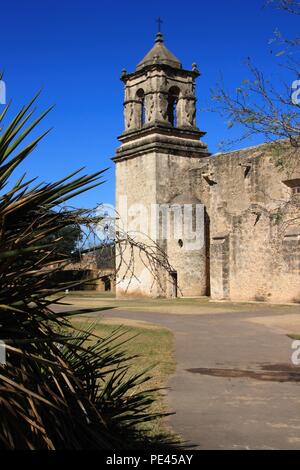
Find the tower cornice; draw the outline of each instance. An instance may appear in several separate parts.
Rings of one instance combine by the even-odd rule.
[[[156,123],[153,125],[146,125],[140,129],[128,131],[123,132],[119,137],[118,135],[118,140],[123,143],[150,135],[151,134],[158,134],[171,136],[178,137],[185,139],[192,139],[197,140],[205,135],[207,133],[197,128],[192,128],[188,127],[182,128],[175,128],[170,125],[163,123]]]
[[[161,64],[154,64],[152,65],[147,65],[141,69],[130,73],[122,72],[120,79],[125,84],[129,80],[133,78],[138,78],[144,76],[147,72],[156,71],[165,71],[167,75],[174,74],[176,70],[176,76],[185,78],[186,77],[192,77],[194,80],[202,74],[197,69],[191,70],[180,68],[182,69],[175,69],[169,65]]]
[[[112,159],[115,163],[122,161],[138,157],[149,153],[168,154],[183,156],[187,158],[202,158],[210,155],[206,144],[198,139],[206,133],[200,131],[185,129],[176,129],[176,133],[172,128],[157,125],[137,132],[123,133],[118,139],[122,141],[122,145],[117,150],[116,154]]]

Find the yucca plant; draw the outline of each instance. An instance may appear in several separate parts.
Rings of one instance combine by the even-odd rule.
[[[9,108],[8,104],[0,115],[0,331],[0,339],[6,343],[7,363],[0,367],[0,449],[119,449],[138,446],[145,446],[148,441],[140,426],[141,423],[154,418],[148,411],[153,399],[152,391],[134,393],[135,386],[149,379],[147,375],[130,376],[130,362],[133,358],[127,357],[123,349],[123,332],[117,329],[109,338],[96,338],[91,331],[75,331],[68,318],[78,312],[54,313],[51,306],[50,294],[66,290],[66,283],[53,285],[53,270],[58,269],[64,258],[56,248],[59,238],[54,236],[66,227],[82,223],[88,217],[85,211],[78,209],[60,209],[69,199],[102,183],[103,171],[81,176],[76,172],[54,183],[38,183],[26,180],[26,175],[14,182],[14,170],[29,156],[46,132],[21,149],[20,146],[49,110],[30,123],[36,97],[19,112],[5,128],[1,127]]]

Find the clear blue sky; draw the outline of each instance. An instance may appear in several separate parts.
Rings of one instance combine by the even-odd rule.
[[[117,137],[123,130],[123,86],[119,79],[122,68],[133,71],[135,66],[152,46],[157,26],[154,19],[161,15],[166,45],[181,61],[185,68],[191,68],[192,62],[196,61],[202,73],[197,82],[198,110],[197,120],[199,127],[208,132],[204,139],[212,152],[217,151],[217,143],[229,136],[226,125],[218,114],[200,111],[211,104],[209,100],[210,90],[222,74],[227,85],[234,89],[248,75],[243,61],[250,56],[256,64],[272,77],[278,73],[277,61],[270,52],[268,41],[276,27],[288,36],[295,36],[298,30],[297,18],[270,8],[262,9],[264,0],[191,0],[187,1],[171,0],[158,1],[126,0],[105,1],[99,0],[22,1],[12,0],[1,3],[1,43],[0,70],[4,70],[8,97],[13,99],[12,111],[27,102],[39,88],[44,88],[39,103],[39,111],[54,103],[56,107],[40,126],[40,131],[50,127],[55,127],[25,164],[30,176],[37,176],[46,181],[52,181],[84,165],[90,173],[109,166],[105,185],[78,199],[75,203],[91,208],[97,203],[114,201],[114,165],[110,160],[118,144]],[[256,142],[245,142],[245,146]],[[231,137],[238,131],[232,130]]]

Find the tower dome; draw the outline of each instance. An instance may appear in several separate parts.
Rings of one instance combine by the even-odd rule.
[[[181,69],[182,65],[175,55],[173,54],[165,47],[162,33],[158,32],[156,36],[155,43],[151,50],[147,53],[145,57],[139,62],[136,68],[137,72],[141,70],[145,67],[151,65],[163,64],[177,69]]]

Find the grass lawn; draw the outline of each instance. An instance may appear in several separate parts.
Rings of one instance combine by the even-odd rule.
[[[134,338],[123,345],[129,355],[139,355],[139,358],[135,359],[132,364],[132,374],[142,372],[150,366],[154,366],[148,374],[152,376],[151,380],[140,386],[145,388],[160,388],[166,386],[168,378],[175,370],[175,365],[173,339],[173,334],[167,329],[146,322],[129,320],[118,318],[93,318],[86,315],[78,315],[71,320],[79,328],[84,329],[92,323],[95,325],[94,333],[101,337],[107,336],[114,330],[122,324],[126,332],[123,338]],[[170,436],[171,431],[168,427],[165,419],[157,419],[147,424],[147,428],[148,432],[152,437],[161,435]],[[164,391],[157,392],[157,398],[152,408],[151,412],[164,412],[168,411],[163,397]]]
[[[120,310],[157,313],[162,314],[189,314],[193,315],[217,313],[252,312],[257,313],[266,311],[270,312],[274,311],[289,312],[299,308],[299,306],[279,305],[263,303],[225,302],[210,301],[208,297],[192,298],[160,299],[143,298],[135,299],[116,299],[112,293],[102,293],[95,291],[70,291],[65,297],[63,301],[67,304],[73,305],[79,308],[112,308]]]

